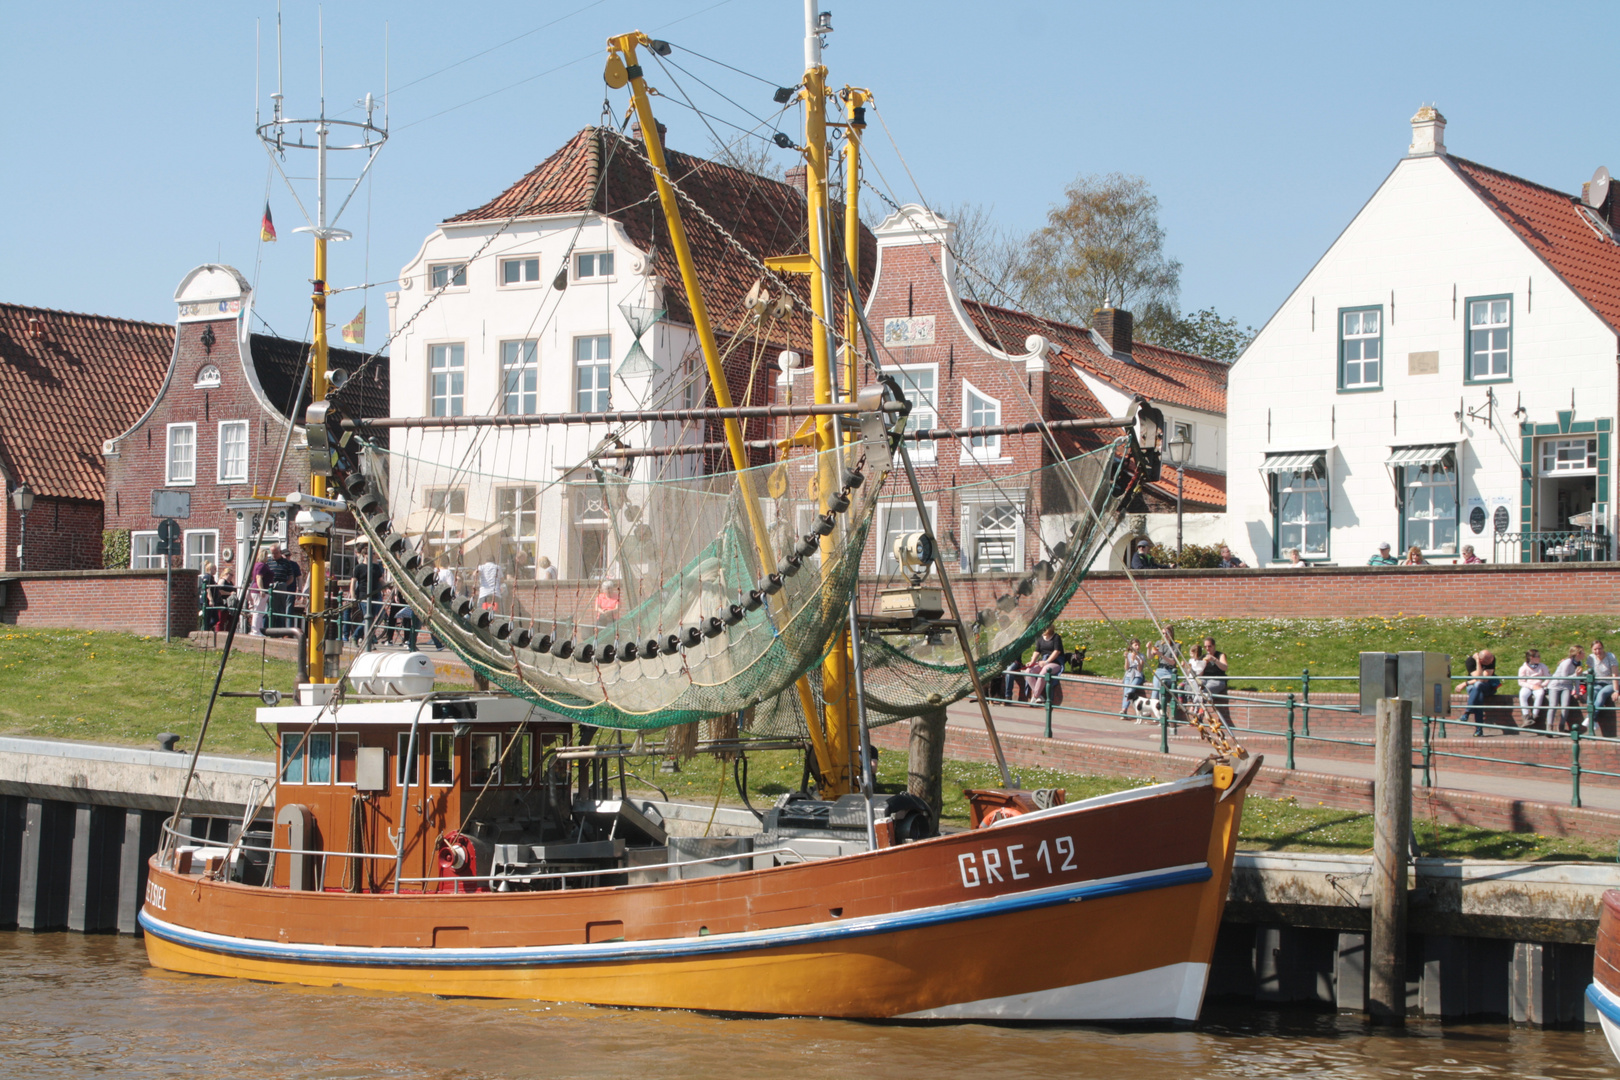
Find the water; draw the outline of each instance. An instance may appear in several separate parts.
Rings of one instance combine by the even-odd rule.
[[[403,1077],[472,1080],[489,1077],[606,1078],[735,1080],[809,1074],[904,1078],[1001,1080],[1087,1076],[1126,1080],[1302,1076],[1334,1078],[1443,1077],[1604,1078],[1620,1074],[1598,1032],[1542,1032],[1503,1025],[1414,1024],[1402,1034],[1372,1034],[1358,1018],[1315,1013],[1220,1007],[1192,1030],[1109,1030],[1043,1027],[907,1026],[830,1021],[729,1019],[690,1014],[372,994],[180,976],[151,970],[139,941],[102,935],[0,933],[0,1075],[15,1077],[164,1076],[259,1078]]]

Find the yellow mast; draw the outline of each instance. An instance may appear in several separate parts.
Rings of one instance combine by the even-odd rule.
[[[865,106],[870,97],[869,91],[846,86],[841,95],[849,117],[845,129],[845,254],[848,270],[858,284],[860,268],[860,222],[858,206],[860,177],[860,142],[865,126]],[[859,297],[854,291],[840,289],[846,292],[845,347],[845,389],[851,400],[855,399],[859,386],[858,357],[854,343],[857,335]]]
[[[312,291],[314,337],[311,353],[310,402],[324,401],[328,392],[327,290],[327,243],[325,184],[326,174],[326,127],[324,119],[318,130],[318,224],[314,232],[314,276]],[[307,529],[300,533],[299,542],[308,558],[308,598],[306,636],[307,679],[310,684],[322,684],[328,682],[325,647],[326,630],[325,601],[329,539],[323,531]],[[326,476],[315,474],[310,476],[310,494],[319,499],[327,498]]]
[[[675,252],[717,407],[731,408],[733,403],[674,190],[667,177],[667,166],[642,71],[636,57],[637,45],[652,45],[648,36],[638,31],[608,39],[609,58],[604,77],[610,88],[631,87],[633,104],[669,230],[671,248]],[[732,416],[723,421],[725,438],[741,487],[741,493],[761,562],[767,573],[777,565],[748,471],[748,460],[739,422]],[[818,730],[814,699],[807,680],[799,679],[797,689],[823,780],[829,777],[832,749],[826,745]],[[772,605],[781,604],[778,596]]]

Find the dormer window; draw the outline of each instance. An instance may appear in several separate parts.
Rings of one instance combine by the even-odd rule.
[[[222,381],[221,373],[218,367],[208,363],[202,367],[197,374],[194,384],[196,388],[216,388],[220,386]]]

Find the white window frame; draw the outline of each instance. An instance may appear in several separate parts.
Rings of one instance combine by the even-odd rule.
[[[1537,475],[1544,477],[1577,476],[1598,475],[1598,438],[1593,435],[1550,438],[1539,440],[1536,453]],[[1585,444],[1585,465],[1563,467],[1565,460],[1558,452],[1559,448],[1573,449],[1579,444]]]
[[[278,784],[303,786],[307,783],[308,765],[308,743],[309,731],[288,731],[281,732],[278,742]],[[287,753],[288,740],[295,740],[296,753],[290,758]],[[298,779],[289,778],[289,769],[295,762],[298,768]]]
[[[539,339],[514,339],[499,341],[501,380],[501,408],[504,415],[533,415],[539,412]],[[521,385],[514,390],[513,379],[521,379]],[[518,408],[513,407],[514,397]]]
[[[995,426],[1004,423],[1004,412],[1001,400],[983,392],[967,380],[962,379],[962,422],[964,427],[983,426]],[[975,461],[986,463],[1001,461],[1001,435],[965,437],[960,440],[962,463],[968,463]],[[975,398],[994,408],[994,418],[974,420],[973,402]]]
[[[197,440],[197,423],[173,423],[166,425],[165,452],[165,468],[166,486],[195,486],[196,482],[198,449]],[[175,433],[181,430],[190,431],[190,447],[189,476],[181,478],[175,474]]]
[[[1272,519],[1276,561],[1286,561],[1286,552],[1295,545],[1281,539],[1284,525],[1296,527],[1300,530],[1301,539],[1298,544],[1302,559],[1306,561],[1323,561],[1331,557],[1332,525],[1332,480],[1325,458],[1321,465],[1321,475],[1313,475],[1314,470],[1274,473],[1268,477],[1271,487]],[[1305,502],[1308,496],[1302,494],[1302,513],[1308,515],[1285,522],[1283,516],[1284,477],[1288,478],[1287,490],[1305,493],[1314,487],[1319,487],[1322,497],[1323,515],[1323,549],[1317,553],[1306,549],[1306,544],[1311,522]],[[1320,481],[1313,485],[1306,481]]]
[[[1175,441],[1178,437],[1185,436],[1185,442],[1189,445],[1188,459],[1185,467],[1192,467],[1196,456],[1197,445],[1196,438],[1196,426],[1193,422],[1170,419],[1171,437],[1166,443],[1167,449],[1169,441]],[[1168,463],[1175,464],[1168,461],[1168,454],[1166,458]]]
[[[617,261],[614,251],[609,248],[591,251],[575,251],[570,258],[570,276],[573,281],[585,283],[602,283],[615,281]],[[597,271],[601,256],[605,256],[610,260],[611,266],[605,274]],[[581,263],[584,258],[591,258],[593,270],[590,274],[581,274]]]
[[[467,289],[468,264],[465,260],[430,263],[427,272],[428,291],[435,291],[441,288],[448,292]],[[446,285],[435,284],[435,276],[441,270],[447,270]],[[455,280],[459,275],[460,281]]]
[[[892,368],[906,398],[913,405],[907,424],[908,431],[924,430],[939,426],[939,364],[923,364],[896,365]],[[919,465],[931,465],[936,462],[938,443],[934,440],[917,440],[910,443],[912,461]],[[925,392],[913,382],[913,373],[930,375],[932,388]]]
[[[448,487],[446,488],[428,488],[424,494],[424,507],[445,516],[454,516],[465,515],[467,491],[466,487]],[[455,508],[457,500],[461,504],[460,509]],[[444,505],[435,505],[442,501]]]
[[[446,788],[455,787],[457,776],[458,740],[453,731],[434,730],[428,729],[426,742],[427,774],[428,787]],[[435,744],[441,739],[448,739],[450,746],[449,769],[449,778],[441,783],[433,779]]]
[[[577,334],[572,340],[572,365],[573,373],[572,386],[574,411],[588,413],[609,411],[612,406],[612,334]],[[580,406],[580,395],[585,392],[581,385],[582,368],[587,366],[598,369],[599,375],[605,372],[606,383],[593,386],[589,392],[593,395],[593,407],[585,408]],[[608,357],[581,358],[579,352],[581,342],[592,341],[593,351],[600,346],[594,344],[606,339]],[[602,403],[599,398],[605,392],[608,400]]]
[[[1467,347],[1465,361],[1466,383],[1511,381],[1512,376],[1513,305],[1511,296],[1467,298]],[[1500,357],[1504,371],[1478,371],[1475,366],[1477,357],[1484,357],[1487,367],[1494,368],[1497,357]],[[1475,322],[1475,309],[1484,309],[1488,322]],[[1476,335],[1485,335],[1485,349],[1476,349]],[[1495,317],[1499,306],[1505,317],[1499,321]]]
[[[500,259],[497,280],[498,287],[505,289],[533,288],[542,284],[541,275],[541,260],[538,254],[532,255],[519,255]],[[507,281],[507,268],[513,265],[518,266],[518,280]],[[533,264],[535,275],[531,278],[526,275],[529,264]]]
[[[1383,342],[1384,319],[1382,306],[1340,309],[1339,346],[1340,388],[1346,390],[1365,390],[1381,388],[1385,365]],[[1368,314],[1377,314],[1377,329],[1370,333],[1361,329]],[[1352,361],[1347,359],[1346,348],[1354,342],[1361,355]],[[1357,319],[1357,332],[1353,334],[1346,332],[1346,322],[1352,315]],[[1352,382],[1348,376],[1348,366],[1351,362],[1357,365],[1358,380]],[[1378,377],[1370,379],[1365,377],[1369,363],[1376,365]],[[1366,346],[1370,341],[1378,354],[1373,357],[1366,356]]]
[[[468,740],[466,777],[468,785],[472,787],[481,787],[487,782],[489,787],[506,786],[502,778],[502,752],[507,741],[499,731],[476,730],[469,733]],[[476,741],[481,739],[494,739],[494,750],[489,775],[480,780],[476,767],[474,748]]]
[[[143,545],[154,549],[159,541],[157,531],[132,531],[131,536],[131,569],[163,569],[163,556],[154,553],[150,550],[143,554],[141,549]]]
[[[427,390],[427,416],[465,416],[466,404],[466,343],[462,341],[431,342],[426,346]],[[443,413],[438,411],[440,396],[436,390],[436,378],[441,374],[446,378]],[[442,349],[445,360],[444,367],[435,366],[436,351]],[[455,375],[460,375],[461,383],[459,392],[452,390],[452,380]],[[451,363],[456,349],[460,349],[460,362],[456,364]]]
[[[1438,523],[1450,522],[1452,539],[1449,545],[1418,544],[1422,553],[1443,556],[1455,556],[1460,549],[1462,530],[1461,478],[1455,454],[1448,454],[1443,460],[1427,465],[1407,465],[1398,470],[1401,487],[1400,526],[1402,544],[1409,547],[1416,541],[1414,534],[1417,528],[1425,529],[1431,542]],[[1436,512],[1433,491],[1450,489],[1452,505],[1449,516],[1442,512]],[[1419,490],[1428,492],[1428,510],[1421,515],[1411,509]],[[1435,482],[1436,469],[1447,478],[1447,482]]]
[[[1025,563],[1026,512],[1024,499],[987,494],[978,498],[963,498],[961,506],[961,550],[958,562],[960,573],[996,573],[1017,574],[1023,571]],[[1014,517],[1011,562],[1007,568],[985,569],[977,565],[979,532],[977,517],[983,509],[1008,506],[1012,508]]]
[[[190,569],[201,570],[203,562],[208,561],[214,562],[217,568],[219,561],[219,529],[192,529],[183,531],[183,566]],[[193,562],[192,537],[212,537],[212,552],[197,552],[195,565]]]
[[[398,732],[396,737],[395,758],[396,787],[416,786],[420,782],[422,762],[425,752],[427,736],[431,730],[418,727],[415,733],[416,751],[414,755],[408,753],[412,732]]]
[[[219,422],[217,432],[217,484],[239,484],[247,482],[249,470],[250,424],[248,420],[228,420]],[[226,432],[228,428],[241,430],[241,465],[239,473],[226,471]]]
[[[334,735],[331,763],[331,784],[335,786],[344,786],[353,787],[357,783],[358,763],[358,750],[363,744],[358,731],[339,732]],[[340,778],[343,743],[347,739],[352,741],[356,751],[354,766],[357,778],[345,781]]]
[[[877,554],[877,572],[881,575],[898,575],[901,571],[893,559],[890,550],[893,538],[890,534],[890,523],[895,513],[915,513],[915,506],[911,499],[898,499],[894,501],[881,503],[877,506],[876,532],[879,543]],[[928,515],[930,531],[938,538],[938,501],[925,501],[924,505]]]

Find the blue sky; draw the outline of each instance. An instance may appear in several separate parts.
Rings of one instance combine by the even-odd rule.
[[[929,203],[981,202],[1010,229],[1032,229],[1075,174],[1118,171],[1146,176],[1160,198],[1169,254],[1183,262],[1183,308],[1211,307],[1258,327],[1277,306],[1406,150],[1411,113],[1432,101],[1448,116],[1450,151],[1575,193],[1598,164],[1620,167],[1599,77],[1609,66],[1607,37],[1591,28],[1591,6],[1420,3],[1282,4],[878,2],[856,5],[829,0],[835,27],[825,58],[835,84],[867,85]],[[260,249],[257,226],[269,178],[267,159],[254,134],[256,20],[260,29],[258,95],[266,111],[275,76],[275,4],[263,3],[10,3],[0,10],[0,136],[6,149],[0,175],[0,300],[170,322],[173,288],[192,265],[222,259],[258,279],[258,311],[279,334],[306,336],[310,243],[279,179],[269,189],[282,241]],[[763,118],[771,116],[770,86],[707,63],[692,50],[788,86],[803,68],[799,0],[532,0],[527,3],[330,3],[324,6],[327,102],[334,115],[384,85],[384,25],[390,42],[392,138],[343,222],[357,238],[333,249],[332,285],[392,278],[438,220],[487,200],[600,115],[602,42],[608,34],[638,28],[673,42],[679,78],[706,112],[752,125],[721,93]],[[316,3],[284,0],[284,76],[289,112],[308,114],[317,102]],[[706,153],[710,137],[695,113],[666,101],[657,104],[674,148]],[[918,198],[894,152],[880,143],[875,160],[900,202]],[[361,303],[357,292],[334,300],[332,319],[344,322]],[[370,293],[373,346],[386,317],[380,289]],[[667,77],[650,65],[652,83],[675,95]]]

